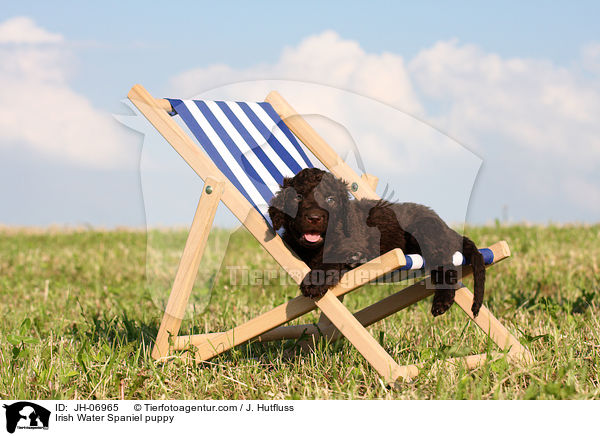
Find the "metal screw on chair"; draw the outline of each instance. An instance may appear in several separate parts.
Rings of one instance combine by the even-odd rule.
[[[211,194],[213,191],[213,190],[212,186],[208,185],[205,187],[205,191],[207,194]]]
[[[351,185],[351,189],[354,193],[355,192],[358,190],[358,184],[355,182],[354,181]]]

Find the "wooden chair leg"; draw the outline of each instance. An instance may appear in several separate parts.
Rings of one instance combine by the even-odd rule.
[[[456,291],[455,302],[476,324],[485,334],[489,336],[500,349],[504,351],[508,351],[509,356],[522,358],[528,363],[533,363],[533,358],[529,350],[520,344],[519,342],[485,306],[482,306],[477,317],[474,319],[471,309],[473,301],[473,295],[465,286]]]
[[[193,345],[197,346],[196,355],[196,361],[207,360],[251,339],[259,336],[316,308],[315,300],[301,296],[293,299],[259,316],[225,332],[220,333],[213,336],[201,335],[195,335],[178,338],[179,345],[183,347]],[[378,258],[372,260],[345,274],[340,282],[328,292],[337,298],[362,286],[404,265],[405,257],[401,250],[397,249],[388,252]]]
[[[376,370],[384,379],[388,384],[392,384],[400,377],[405,378],[409,377],[408,371],[400,367],[375,339],[370,335],[362,325],[333,293],[328,292],[316,302],[317,306],[321,309],[342,334],[352,343],[363,356]]]
[[[184,316],[187,305],[204,251],[217,208],[224,188],[224,183],[211,177],[207,177],[204,191],[201,195],[183,252],[166,308],[159,330],[152,353],[154,359],[165,357],[169,352],[169,335],[177,336]]]
[[[319,319],[317,323],[317,326],[320,328],[331,324],[331,322],[326,315],[322,312],[320,313]],[[340,302],[343,302],[344,296],[340,296],[342,297],[339,297]]]

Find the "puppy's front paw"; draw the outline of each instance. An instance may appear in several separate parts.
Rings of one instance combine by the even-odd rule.
[[[318,298],[325,294],[329,288],[329,287],[324,284],[314,284],[303,281],[300,286],[301,291],[303,296],[311,298]]]
[[[361,251],[357,251],[353,253],[352,252],[347,263],[351,268],[355,268],[362,264],[367,263],[368,259],[367,255]]]
[[[317,298],[322,296],[331,288],[338,284],[340,280],[340,278],[344,271],[337,268],[330,268],[328,269],[313,269],[305,276],[300,286],[301,291],[304,296],[312,298]],[[337,267],[341,267],[341,265],[337,265]]]

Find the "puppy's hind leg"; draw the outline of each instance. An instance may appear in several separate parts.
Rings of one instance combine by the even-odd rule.
[[[449,275],[441,274],[437,277],[432,270],[431,280],[432,284],[436,286],[431,312],[433,316],[438,316],[446,312],[451,306],[454,301],[455,292],[460,286],[459,280],[453,280],[458,277],[458,272],[454,266],[445,266],[443,271],[453,273]],[[474,298],[471,310],[474,317],[477,317],[483,302],[485,283],[485,267],[483,257],[473,242],[468,237],[462,237],[463,247],[463,255],[472,266],[474,279]]]
[[[457,268],[452,263],[452,257],[455,252],[460,250],[462,246],[462,237],[447,226],[442,219],[431,210],[419,210],[419,213],[428,215],[423,218],[413,221],[407,230],[415,240],[418,245],[425,260],[426,272],[431,275],[427,286],[431,286],[434,291],[434,296],[431,309],[432,316],[438,316],[446,312],[454,304],[455,291],[459,288]]]
[[[474,298],[472,308],[473,317],[477,317],[478,314],[483,302],[485,285],[485,273],[486,275],[484,260],[482,255],[478,250],[473,241],[466,237],[463,237],[463,254],[472,267],[474,280]]]

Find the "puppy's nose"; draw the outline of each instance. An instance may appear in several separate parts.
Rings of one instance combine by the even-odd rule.
[[[307,221],[312,224],[320,224],[323,220],[323,216],[321,215],[317,215],[313,214],[311,215],[307,215],[306,218]]]

